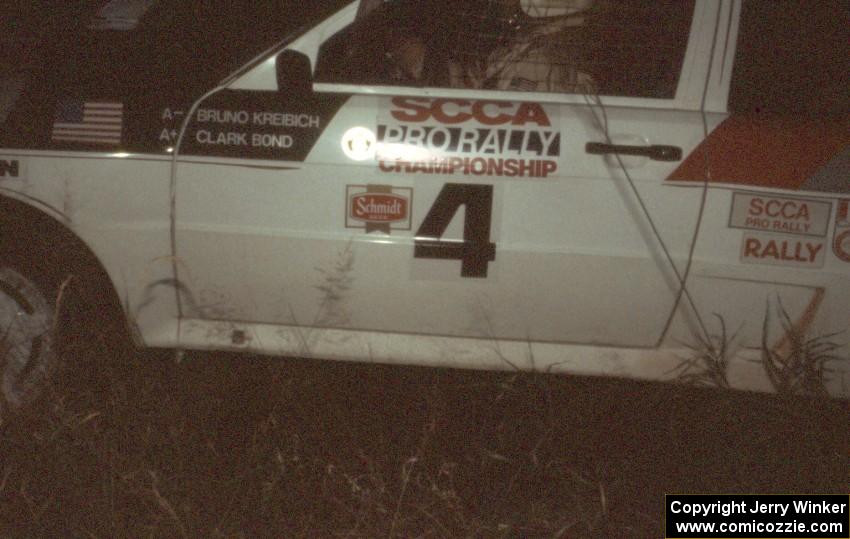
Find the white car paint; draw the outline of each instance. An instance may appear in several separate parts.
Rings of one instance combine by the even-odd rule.
[[[850,329],[850,274],[846,263],[825,251],[821,268],[743,263],[741,230],[728,226],[734,191],[823,200],[833,206],[838,197],[819,192],[665,182],[679,163],[627,157],[587,155],[585,142],[606,142],[676,145],[686,157],[725,119],[741,2],[698,0],[675,96],[669,99],[497,92],[498,101],[539,104],[561,140],[556,173],[545,178],[385,172],[371,159],[353,159],[341,147],[350,128],[373,130],[392,123],[398,95],[422,104],[436,98],[453,99],[449,112],[458,114],[458,100],[482,100],[481,91],[315,83],[318,95],[353,94],[330,119],[304,161],[191,154],[185,143],[172,154],[13,149],[0,151],[0,160],[19,162],[26,177],[0,177],[0,194],[31,204],[65,224],[91,248],[109,275],[144,346],[241,350],[332,359],[491,369],[507,368],[671,380],[682,360],[701,348],[700,318],[712,334],[719,332],[714,313],[725,321],[730,334],[737,332],[729,373],[732,387],[769,391],[773,389],[759,359],[766,303],[780,301],[796,325],[817,336]],[[497,248],[484,279],[460,276],[461,261],[414,258],[417,230],[447,183],[492,186],[493,200],[490,240]],[[409,227],[384,234],[346,227],[347,187],[377,185],[410,191]],[[199,110],[218,108],[213,99],[229,91],[272,95],[277,92],[276,49],[194,106]],[[303,52],[315,68],[320,44],[356,19],[357,1],[282,48]],[[850,396],[847,361],[827,381],[831,395]],[[787,335],[775,316],[769,325],[770,349],[787,348]],[[464,241],[463,207],[445,230],[442,240]],[[684,296],[673,311],[690,258],[687,289],[697,313]],[[816,240],[827,250],[837,227],[830,215],[826,236]],[[703,193],[706,197],[699,239],[690,256]],[[202,137],[185,122],[180,127],[199,144]],[[646,204],[645,214],[628,180]],[[435,127],[441,124],[432,118],[420,124]],[[668,248],[675,270],[662,250]]]

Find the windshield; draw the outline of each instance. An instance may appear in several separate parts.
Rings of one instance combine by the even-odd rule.
[[[211,0],[203,2],[187,2],[179,0],[91,0],[57,3],[48,10],[36,3],[17,3],[12,15],[0,21],[0,81],[12,74],[23,74],[30,79],[37,75],[46,76],[45,84],[83,93],[123,94],[144,88],[193,95],[204,91],[303,24],[320,20],[346,4],[348,0],[269,0],[264,2]]]
[[[284,39],[297,28],[320,21],[351,0],[267,0],[261,3],[233,0],[206,0],[202,3],[179,0],[76,0],[72,2],[56,2],[48,11],[38,2],[17,2],[12,16],[0,18],[0,143],[11,148],[49,144],[54,119],[65,112],[68,104],[101,103],[118,104],[125,114],[123,143],[148,150],[150,141],[161,141],[163,111],[182,109],[260,53]]]

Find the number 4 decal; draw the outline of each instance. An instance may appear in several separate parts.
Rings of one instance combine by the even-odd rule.
[[[487,277],[488,263],[495,260],[496,245],[490,241],[490,235],[493,193],[493,185],[445,184],[417,232],[414,246],[414,257],[419,258],[462,260],[461,277]],[[465,208],[463,241],[440,239],[462,204]]]

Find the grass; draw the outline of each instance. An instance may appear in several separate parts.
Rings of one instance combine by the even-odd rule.
[[[774,388],[781,394],[800,394],[821,397],[827,396],[826,385],[829,376],[832,371],[828,366],[832,363],[848,360],[838,353],[845,347],[834,340],[840,333],[817,336],[810,336],[805,331],[795,327],[789,315],[778,300],[775,310],[785,337],[784,346],[774,349],[769,346],[770,304],[766,310],[763,325],[761,355],[761,362]]]
[[[671,371],[676,381],[680,383],[727,389],[731,388],[728,376],[729,361],[734,353],[733,348],[737,334],[728,335],[725,320],[715,313],[720,333],[709,335],[708,339],[701,339],[697,346],[690,346],[690,356],[681,359],[679,365]]]
[[[806,327],[796,326],[778,298],[773,305],[767,302],[762,327],[759,364],[760,363],[774,391],[781,396],[801,396],[829,399],[827,385],[834,370],[830,368],[831,364],[850,361],[845,352],[847,346],[837,341],[842,332],[816,336],[810,335]],[[702,340],[695,346],[689,346],[691,354],[680,359],[679,364],[669,372],[675,381],[684,384],[728,389],[732,387],[728,375],[730,362],[736,351],[736,333],[729,337],[723,317],[715,314],[720,332]],[[775,344],[776,335],[771,335],[771,321],[774,317],[778,319],[782,338]]]
[[[578,377],[437,370],[195,353],[178,364],[169,354],[133,351],[106,338],[78,345],[66,353],[59,375],[44,397],[0,426],[0,537],[501,537],[660,537],[663,493],[845,492],[850,481],[850,409],[846,403],[812,398],[787,398],[721,390]]]

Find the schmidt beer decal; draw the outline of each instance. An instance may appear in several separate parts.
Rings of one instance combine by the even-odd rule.
[[[434,99],[414,97],[396,97],[391,100],[389,109],[382,110],[377,127],[377,162],[380,170],[387,173],[415,173],[481,175],[513,177],[544,178],[556,173],[561,149],[561,134],[548,111],[539,103],[519,103],[499,101],[477,101],[462,99]]]
[[[346,189],[346,228],[354,228],[365,229],[366,234],[376,231],[390,234],[392,230],[411,230],[411,215],[410,210],[412,199],[412,189],[385,185],[349,185]]]

